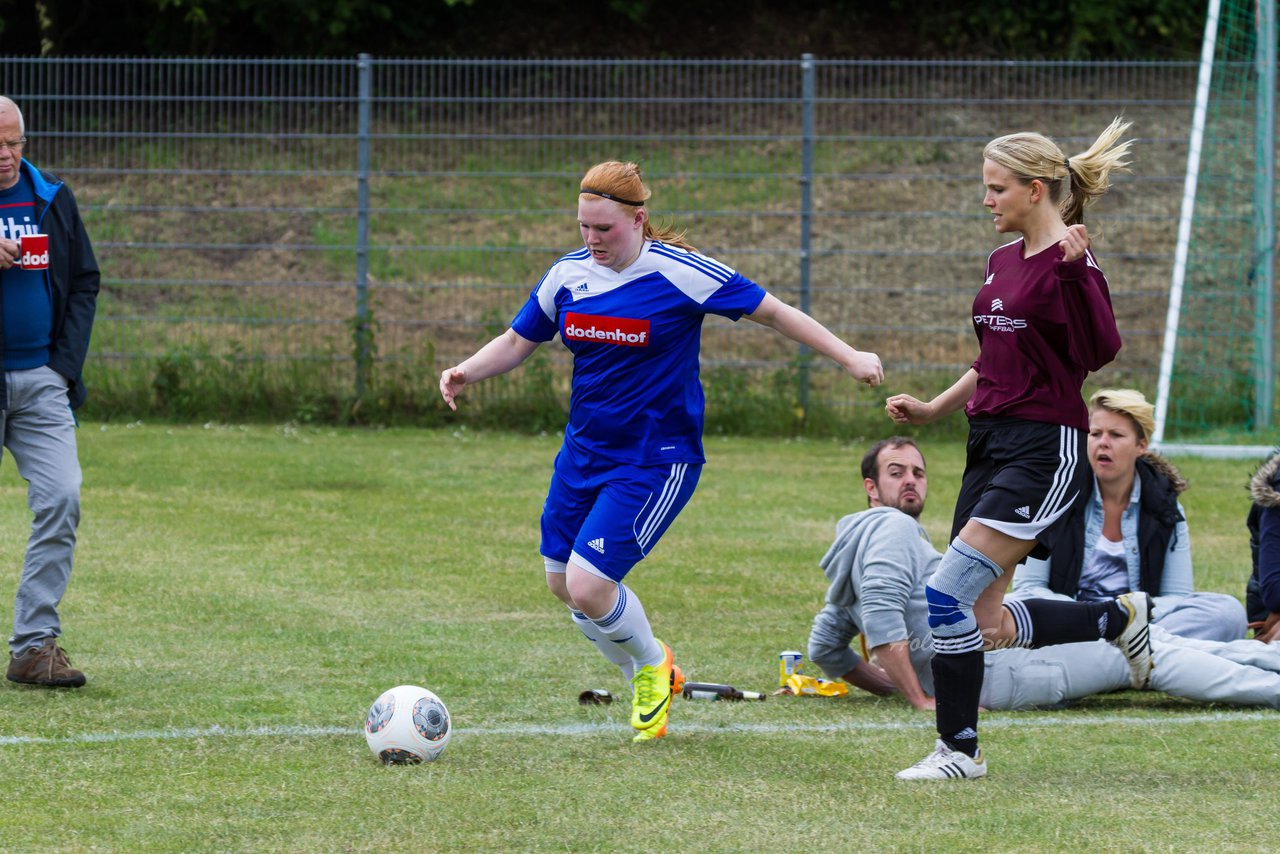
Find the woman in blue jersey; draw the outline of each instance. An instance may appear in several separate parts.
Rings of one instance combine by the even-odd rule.
[[[1067,158],[1056,143],[1039,133],[1017,133],[991,140],[983,151],[984,200],[997,232],[1021,236],[991,253],[971,314],[980,345],[979,359],[953,386],[927,403],[902,393],[886,400],[887,414],[898,424],[923,424],[963,408],[970,421],[966,466],[953,520],[953,541],[926,588],[935,655],[933,660],[938,738],[933,753],[897,775],[903,779],[960,779],[984,776],[987,768],[976,737],[985,642],[999,636],[1006,609],[1016,630],[1012,643],[1026,648],[1104,638],[1118,644],[1129,660],[1134,687],[1145,686],[1151,666],[1149,636],[1150,600],[1141,591],[1098,603],[1030,600],[1002,603],[1013,569],[1028,555],[1040,557],[1050,553],[1074,498],[1090,484],[1085,449],[1089,415],[1080,391],[1086,375],[1111,362],[1121,346],[1106,281],[1093,255],[1083,219],[1084,207],[1108,189],[1110,172],[1123,168],[1130,143],[1119,141],[1129,124],[1116,119],[1084,153]]]
[[[541,547],[549,589],[568,606],[575,626],[633,683],[632,725],[640,742],[665,736],[675,665],[670,647],[655,638],[640,601],[623,580],[632,567],[647,555],[692,495],[702,467],[703,398],[698,363],[702,318],[711,313],[736,320],[744,315],[831,358],[855,379],[877,386],[884,376],[876,354],[857,351],[805,314],[781,302],[731,268],[694,250],[679,231],[655,228],[644,205],[650,194],[636,164],[611,161],[593,166],[580,182],[578,219],[584,247],[559,259],[544,275],[508,329],[462,363],[441,373],[440,392],[451,409],[463,387],[512,370],[557,334],[574,356],[569,419],[541,519]]]

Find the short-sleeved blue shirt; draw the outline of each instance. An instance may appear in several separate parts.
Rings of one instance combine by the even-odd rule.
[[[679,462],[701,464],[704,399],[699,377],[699,358],[702,318],[713,313],[735,320],[756,310],[766,294],[762,287],[707,256],[648,240],[636,261],[620,273],[593,262],[587,248],[563,256],[548,270],[512,323],[513,331],[530,341],[545,342],[559,335],[574,357],[569,419],[564,440],[578,450],[629,465],[655,466]]]

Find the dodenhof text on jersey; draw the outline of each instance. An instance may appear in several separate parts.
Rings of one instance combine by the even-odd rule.
[[[593,341],[629,346],[648,347],[650,325],[648,320],[642,319],[609,317],[568,312],[565,316],[563,337],[570,340]]]

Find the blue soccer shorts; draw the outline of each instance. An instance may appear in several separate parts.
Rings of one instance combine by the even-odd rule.
[[[587,569],[620,582],[634,566],[648,554],[692,496],[700,476],[701,464],[676,463],[660,466],[628,466],[609,461],[592,461],[575,465],[568,462],[569,455],[562,451],[557,460],[541,519],[541,555],[549,561],[566,563],[571,560]]]

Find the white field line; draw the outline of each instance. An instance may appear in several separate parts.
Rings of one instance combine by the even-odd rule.
[[[210,738],[281,738],[355,736],[363,732],[357,727],[276,726],[247,728],[215,727],[96,733],[59,737],[0,735],[0,747],[26,745],[83,745],[145,740],[184,740]],[[1261,711],[1239,711],[1153,717],[1139,716],[1064,716],[1060,715],[992,718],[982,720],[982,729],[1109,726],[1159,727],[1277,720],[1276,713]],[[681,723],[673,727],[673,733],[719,734],[724,733],[777,734],[868,732],[933,729],[930,721],[849,721],[826,724],[732,723],[725,724]],[[515,725],[484,727],[458,727],[455,734],[460,738],[503,736],[570,736],[613,735],[626,728],[626,721],[615,723],[569,723],[557,725]]]

